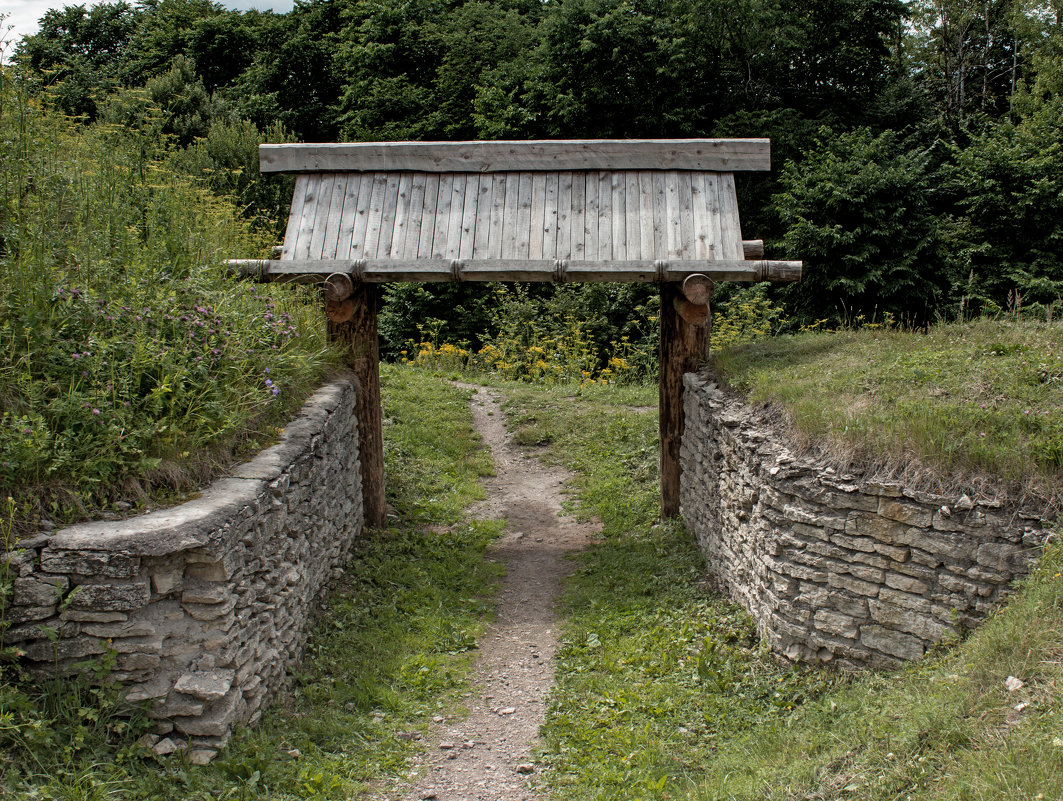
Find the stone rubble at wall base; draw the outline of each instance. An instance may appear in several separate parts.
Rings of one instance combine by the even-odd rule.
[[[685,430],[682,446],[681,514],[688,528],[695,533],[713,579],[751,613],[773,650],[794,661],[831,662],[845,668],[888,667],[923,656],[934,644],[974,627],[998,606],[1014,580],[1028,574],[1049,534],[1043,521],[990,500],[940,496],[839,473],[815,459],[794,457],[764,414],[721,391],[709,377],[685,375]]]
[[[179,506],[118,521],[95,521],[20,542],[5,558],[16,576],[5,641],[23,650],[27,667],[42,677],[71,671],[77,662],[109,653],[116,667],[109,677],[125,686],[128,701],[146,703],[159,735],[149,743],[159,755],[186,748],[192,762],[206,762],[228,741],[234,724],[256,720],[282,683],[287,668],[300,658],[312,605],[335,570],[343,564],[362,524],[362,497],[353,383],[345,378],[318,390],[275,444],[212,485],[199,498]],[[61,638],[51,643],[41,626],[62,630]]]

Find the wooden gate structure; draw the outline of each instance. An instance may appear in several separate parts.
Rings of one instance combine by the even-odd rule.
[[[384,476],[377,326],[378,284],[389,281],[631,281],[660,283],[660,461],[662,517],[678,515],[681,437],[683,432],[682,375],[702,365],[708,354],[711,292],[716,280],[792,282],[800,279],[801,261],[763,261],[763,243],[742,240],[733,172],[770,169],[770,147],[768,139],[691,139],[683,140],[567,140],[261,145],[260,170],[298,174],[280,259],[235,261],[234,268],[259,279],[323,283],[330,336],[349,348],[349,362],[360,384],[357,396],[365,524],[377,528],[385,523]]]

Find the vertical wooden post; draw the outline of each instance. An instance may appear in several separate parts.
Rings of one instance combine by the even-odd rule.
[[[661,285],[659,373],[659,406],[661,513],[662,518],[676,517],[679,513],[680,483],[681,469],[679,457],[684,426],[683,391],[683,374],[700,368],[708,357],[709,325],[693,325],[683,320],[677,310],[684,298],[680,283],[668,282]]]
[[[364,526],[381,529],[385,524],[386,513],[381,403],[380,399],[379,352],[377,325],[378,290],[376,286],[363,282],[354,283],[352,292],[345,304],[345,313],[329,315],[328,331],[331,339],[343,344],[347,351],[347,363],[356,375],[356,409],[359,431],[359,446],[363,499]]]

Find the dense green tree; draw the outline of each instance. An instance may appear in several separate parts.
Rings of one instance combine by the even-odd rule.
[[[57,105],[64,113],[95,117],[98,103],[119,86],[130,43],[139,22],[139,14],[126,2],[104,3],[87,8],[83,4],[48,10],[40,20],[38,33],[23,39],[18,46],[15,57],[38,88],[50,88]]]
[[[887,312],[911,323],[931,319],[947,295],[949,276],[941,251],[937,222],[929,207],[927,188],[932,179],[929,155],[906,148],[904,140],[892,131],[875,136],[869,130],[862,129],[836,136],[825,130],[823,139],[798,163],[790,161],[783,170],[782,191],[774,200],[785,231],[780,245],[788,256],[806,261],[802,280],[785,292],[788,308],[806,323],[825,318],[833,323],[850,323],[861,319],[882,318]]]

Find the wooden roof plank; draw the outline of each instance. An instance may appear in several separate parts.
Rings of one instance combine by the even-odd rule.
[[[639,237],[640,257],[645,258],[651,258],[654,254],[654,240],[653,173],[648,171],[637,171],[637,176],[639,195]]]
[[[296,178],[284,242],[282,248],[282,259],[294,258],[301,222],[307,188],[310,179],[309,175],[300,175]]]
[[[558,259],[571,259],[572,249],[573,188],[573,172],[566,171],[558,174],[558,183],[555,254]]]
[[[382,207],[381,221],[378,236],[377,249],[377,258],[390,258],[392,240],[394,236],[398,206],[399,185],[401,173],[389,173],[387,179]]]
[[[491,216],[487,250],[484,255],[488,258],[500,258],[502,253],[503,232],[509,183],[513,178],[513,173],[491,175],[492,182]]]
[[[447,241],[450,224],[451,207],[453,200],[453,186],[456,174],[442,174],[439,181],[439,191],[435,214],[435,222],[430,254],[430,258],[444,258],[446,255]]]
[[[543,172],[532,173],[531,205],[528,237],[528,258],[538,260],[543,258],[544,228],[546,213],[546,185],[547,173]]]
[[[462,259],[472,258],[474,249],[476,218],[476,210],[479,199],[479,187],[481,176],[472,173],[467,179],[464,194],[464,206],[460,222],[459,241],[457,251],[457,258]]]
[[[512,251],[508,254],[508,258],[525,259],[529,257],[530,228],[532,211],[533,172],[521,172],[519,176],[517,200],[515,235]],[[507,258],[505,252],[502,257]]]
[[[613,244],[613,251],[612,258],[625,261],[629,258],[627,250],[627,238],[626,179],[623,171],[613,171],[610,175],[612,213],[611,218],[612,223],[611,240]]]
[[[545,210],[543,226],[543,234],[542,251],[545,258],[558,258],[557,251],[559,206],[558,195],[559,174],[555,173],[547,173],[545,191]]]
[[[507,173],[506,180],[503,216],[502,235],[499,252],[499,258],[517,258],[517,225],[521,176],[519,172]]]
[[[367,224],[363,249],[364,258],[379,258],[377,247],[380,237],[380,232],[384,210],[385,195],[388,183],[388,173],[376,173],[373,180],[367,219]]]
[[[766,139],[657,139],[653,140],[569,140],[434,142],[386,142],[311,144],[266,144],[259,146],[261,172],[404,171],[444,172],[478,172],[649,169],[676,169],[717,171],[770,170],[770,142]]]
[[[734,179],[732,174],[726,173],[718,176],[717,181],[721,215],[721,234],[718,240],[720,244],[717,254],[717,258],[726,259],[742,259],[744,254],[742,248],[742,238]]]
[[[424,209],[422,215],[421,230],[416,255],[417,260],[432,258],[432,253],[441,180],[441,175],[430,174],[426,179]]]
[[[693,258],[693,243],[694,237],[692,221],[692,177],[690,172],[680,170],[677,174],[678,195],[679,199],[680,241],[679,258]]]
[[[598,186],[597,190],[598,206],[597,222],[598,238],[597,252],[588,254],[589,258],[608,260],[613,259],[612,234],[612,185],[611,172],[601,171],[598,174]]]
[[[597,221],[597,196],[598,178],[596,172],[588,172],[585,187],[587,194],[587,201],[584,211],[584,258],[598,258]]]
[[[570,258],[581,258],[585,256],[584,244],[587,240],[587,172],[573,172],[572,177],[572,220],[569,226],[569,235],[572,241],[569,247]]]
[[[495,176],[489,175],[480,176],[477,200],[475,204],[474,233],[473,239],[472,258],[489,258],[489,244],[493,210],[494,206],[493,199],[495,180]]]

